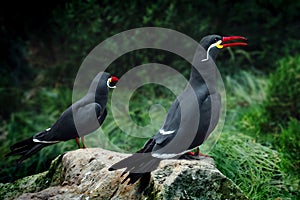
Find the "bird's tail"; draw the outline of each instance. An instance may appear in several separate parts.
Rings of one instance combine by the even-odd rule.
[[[4,156],[6,157],[11,156],[21,156],[17,161],[17,165],[21,164],[23,161],[30,157],[34,154],[41,150],[43,148],[51,144],[47,144],[35,142],[33,141],[33,137],[29,137],[31,138],[26,139],[15,144],[10,147],[11,152],[10,152]]]
[[[109,171],[112,171],[120,169],[125,168],[125,170],[122,175],[122,176],[128,172],[129,172],[129,174],[122,182],[123,184],[126,180],[130,179],[131,180],[127,183],[129,184],[133,184],[138,180],[145,174],[155,170],[158,166],[161,160],[153,157],[149,154],[144,155],[139,153],[136,153],[131,156],[120,161],[109,168]]]
[[[112,171],[125,168],[124,172],[123,172],[122,176],[126,174],[127,172],[129,173],[125,179],[121,182],[123,183],[128,180],[129,180],[127,184],[133,184],[139,180],[140,180],[139,192],[141,192],[148,186],[150,179],[150,172],[155,170],[158,166],[161,160],[161,159],[153,157],[150,152],[151,152],[152,148],[153,148],[152,141],[148,141],[144,147],[140,150],[134,154],[126,158],[111,166],[111,167],[107,170]]]

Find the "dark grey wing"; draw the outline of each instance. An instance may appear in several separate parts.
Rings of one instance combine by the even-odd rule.
[[[156,145],[162,147],[170,141],[171,141],[176,134],[179,126],[180,126],[181,117],[179,100],[177,98],[171,106],[168,112],[165,120],[163,125],[159,131],[154,137]]]
[[[200,145],[207,139],[210,134],[215,128],[219,120],[220,113],[221,109],[221,97],[219,93],[213,93],[215,94],[208,95],[201,104],[200,107],[200,118],[199,125],[196,136],[189,149],[192,149]]]
[[[98,121],[100,126],[101,126],[105,119],[107,115],[107,109],[105,108],[102,114],[99,112],[100,117],[99,115],[98,117]]]
[[[169,114],[162,128],[159,132],[154,138],[156,142],[156,144],[153,149],[153,152],[159,156],[158,154],[169,154],[169,156],[166,155],[159,158],[164,158],[173,157],[177,154],[189,150],[194,141],[198,139],[199,126],[202,118],[204,121],[208,115],[210,120],[210,112],[206,113],[202,113],[201,109],[205,95],[201,95],[201,98],[195,95],[193,88],[189,87],[177,98],[174,109],[169,109]]]
[[[209,95],[209,97],[211,102],[210,107],[211,108],[205,108],[205,103],[203,103],[203,109],[212,111],[211,112],[210,117],[210,123],[208,124],[208,128],[205,139],[207,139],[207,138],[216,127],[219,121],[219,119],[221,112],[222,106],[221,99],[221,95],[219,93],[215,93],[211,95]],[[212,105],[214,106],[211,106]],[[202,111],[201,112],[202,114]]]
[[[193,113],[199,108],[193,108],[193,104],[190,105],[189,97],[189,93],[186,89],[180,96],[179,95],[169,110],[164,124],[157,134],[158,135],[154,136],[155,142],[152,153],[153,156],[158,158],[167,158],[174,157],[170,154],[173,154],[179,153],[188,149],[188,148],[191,143],[190,139],[188,137],[188,132],[185,137],[186,130],[189,130],[189,122],[192,122],[194,119]],[[158,153],[159,155],[165,154],[169,154],[171,156],[167,156],[159,157]],[[189,144],[184,144],[185,141]],[[158,156],[154,156],[154,154],[158,155]],[[195,102],[197,100],[194,98]],[[185,139],[188,138],[188,140]]]
[[[74,123],[72,111],[72,107],[71,106],[65,110],[51,127],[52,128],[47,129],[44,131],[40,132],[33,136],[33,138],[44,143],[49,142],[56,143],[54,142],[62,141],[66,141],[78,137],[77,131],[75,126]]]
[[[99,116],[101,120],[104,120],[106,115],[105,113],[105,109],[102,109],[100,105],[96,103],[90,103],[82,106],[77,106],[80,104],[74,104],[65,111],[62,114],[49,130],[48,129],[33,136],[33,138],[44,143],[53,143],[61,141],[65,141],[86,135],[94,131],[99,128],[102,122],[98,122]]]
[[[74,109],[74,123],[75,121],[77,131],[79,136],[83,136],[88,134],[94,131],[99,128],[101,124],[99,123],[98,119],[100,116],[100,120],[102,115],[105,111],[105,108],[102,108],[100,104],[96,103],[89,103],[89,104],[82,106],[77,109]]]

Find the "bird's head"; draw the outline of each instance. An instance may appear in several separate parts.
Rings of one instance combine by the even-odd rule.
[[[107,87],[110,88],[116,88],[116,85],[119,79],[118,78],[114,76],[110,76],[107,80]]]
[[[207,58],[201,61],[209,60],[209,56],[214,60],[215,60],[220,50],[224,48],[236,46],[247,46],[247,42],[246,44],[247,39],[245,37],[241,36],[222,36],[224,37],[217,35],[210,35],[203,37],[200,42],[200,44],[207,52]]]

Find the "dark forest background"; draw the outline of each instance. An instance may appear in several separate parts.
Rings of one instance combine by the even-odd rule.
[[[133,1],[110,1],[82,0],[76,1],[55,0],[32,3],[25,1],[10,1],[0,6],[0,143],[1,147],[0,168],[0,182],[10,182],[18,178],[47,170],[52,159],[66,151],[76,149],[75,141],[66,142],[43,150],[24,163],[21,170],[16,170],[14,166],[15,158],[4,158],[4,154],[8,153],[10,145],[50,126],[71,102],[73,84],[77,71],[86,55],[97,45],[105,39],[128,29],[150,26],[170,28],[183,33],[198,41],[205,35],[214,33],[222,35],[241,35],[247,37],[249,46],[242,48],[233,48],[222,52],[218,58],[217,64],[224,80],[227,93],[227,116],[223,135],[212,152],[221,171],[237,183],[251,199],[299,198],[300,144],[300,26],[299,20],[300,1],[285,0],[275,0],[231,1],[227,0],[213,1],[168,1],[160,0],[155,2]],[[156,50],[146,51],[142,50],[129,53],[121,57],[108,68],[109,72],[119,77],[134,66],[151,62],[158,62],[172,66],[188,78],[190,68],[185,61],[170,53]],[[137,123],[148,124],[149,117],[140,110],[143,105],[147,111],[153,102],[162,104],[167,109],[175,96],[165,94],[163,89],[149,91],[149,87],[144,90],[140,89],[130,104]],[[121,131],[105,123],[104,126],[111,141],[131,152],[142,146],[144,140],[135,140],[131,138],[124,138]],[[273,169],[280,174],[280,178],[271,171],[257,162],[263,157],[254,157],[266,147],[277,154],[277,158],[268,158],[268,162],[274,162]],[[248,152],[247,162],[238,161],[242,156],[241,151]],[[241,147],[240,151],[231,150],[232,142]],[[249,175],[249,169],[258,169],[254,176]],[[260,183],[254,186],[255,181]]]

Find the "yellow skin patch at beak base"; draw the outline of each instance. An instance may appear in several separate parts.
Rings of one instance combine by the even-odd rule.
[[[222,41],[223,40],[219,40],[216,44],[216,47],[220,49],[223,48],[223,45],[221,45]]]
[[[220,40],[215,43],[209,46],[208,50],[207,51],[207,57],[205,59],[201,60],[203,62],[208,60],[209,58],[209,50],[210,52],[211,48],[216,47],[220,49],[224,47],[223,46],[222,44],[221,46],[222,40]]]

